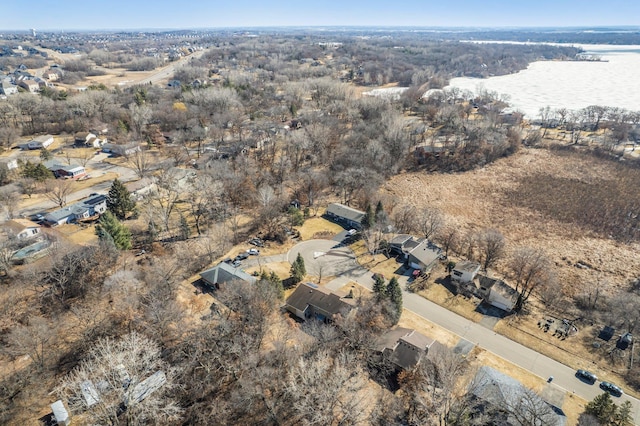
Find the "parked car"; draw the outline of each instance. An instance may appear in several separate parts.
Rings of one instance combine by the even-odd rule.
[[[241,253],[237,255],[234,260],[239,261],[241,261],[246,259],[250,256],[249,255],[248,253]]]
[[[259,255],[260,252],[259,249],[251,248],[252,249],[248,249],[247,252],[250,255]]]
[[[222,261],[225,263],[231,264],[233,261],[233,259],[229,258],[227,258]]]
[[[608,393],[613,396],[620,397],[623,393],[622,389],[616,385],[609,382],[604,381],[600,383],[600,388]]]
[[[348,235],[352,235],[356,234],[357,231],[354,229],[350,229],[347,231]]]
[[[264,245],[263,241],[261,239],[257,238],[252,238],[254,239],[249,240],[249,244],[259,247],[263,247]]]
[[[591,384],[594,384],[597,380],[597,376],[594,374],[586,370],[578,369],[575,375],[580,379]]]
[[[237,260],[234,260],[231,264],[232,266],[236,268],[240,266],[241,266],[241,261]]]

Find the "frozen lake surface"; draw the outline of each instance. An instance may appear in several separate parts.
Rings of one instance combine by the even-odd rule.
[[[507,95],[508,101],[515,110],[523,112],[529,119],[539,117],[539,109],[548,106],[553,109],[564,108],[576,110],[592,105],[618,107],[634,111],[640,111],[640,46],[580,45],[575,45],[582,48],[588,53],[601,56],[602,61],[544,61],[531,63],[528,68],[515,74],[493,77],[487,79],[467,78],[453,78],[449,86],[471,91],[475,93],[483,88],[489,91]]]

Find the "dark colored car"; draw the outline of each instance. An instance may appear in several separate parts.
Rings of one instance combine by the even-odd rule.
[[[623,393],[622,389],[616,385],[609,382],[604,381],[600,383],[600,388],[608,393],[613,396],[620,397]]]
[[[575,376],[582,380],[591,384],[594,384],[597,380],[597,376],[594,374],[586,370],[578,369]]]
[[[254,238],[254,239],[249,240],[249,244],[259,247],[263,247],[264,245],[263,241],[262,240],[258,238]]]
[[[240,261],[243,260],[247,259],[249,256],[249,254],[247,253],[241,253],[237,255],[234,260]]]

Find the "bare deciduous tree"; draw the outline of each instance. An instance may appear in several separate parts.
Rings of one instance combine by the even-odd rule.
[[[138,150],[133,153],[127,156],[126,157],[128,163],[134,170],[140,179],[144,178],[149,172],[151,168],[152,160],[147,150]]]
[[[505,243],[503,234],[495,229],[488,229],[479,234],[477,240],[480,251],[480,255],[483,267],[485,271],[496,263],[504,254]]]
[[[438,210],[434,208],[425,207],[418,210],[414,220],[416,220],[420,231],[427,240],[441,229],[444,224],[444,219],[442,213]]]
[[[55,329],[51,326],[47,320],[40,316],[30,317],[27,325],[17,325],[8,333],[6,352],[11,355],[16,356],[28,355],[35,365],[41,369],[45,367],[51,355],[51,349],[55,341],[56,336]]]
[[[56,204],[61,208],[66,205],[68,196],[72,193],[72,181],[63,179],[47,180],[45,186],[45,195],[48,199]]]
[[[521,309],[523,305],[529,298],[531,294],[538,286],[542,286],[548,283],[550,276],[550,263],[544,252],[539,249],[534,249],[526,247],[516,249],[509,262],[509,266],[512,272],[516,286],[515,290],[520,294],[516,306],[517,310]]]
[[[82,413],[93,421],[99,424],[144,424],[150,421],[168,423],[178,420],[182,411],[172,397],[174,371],[162,359],[159,344],[135,331],[117,340],[106,338],[98,341],[78,367],[66,376],[55,391],[64,402],[65,400],[72,413]],[[162,385],[144,394],[142,382],[154,374],[165,377]]]

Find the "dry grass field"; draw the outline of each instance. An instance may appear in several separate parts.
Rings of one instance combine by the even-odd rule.
[[[524,186],[532,191],[532,177],[551,176],[555,182],[569,181],[584,182],[602,187],[616,177],[616,170],[612,163],[593,158],[547,150],[525,149],[513,156],[501,159],[486,167],[461,174],[444,174],[406,173],[393,177],[381,191],[383,198],[390,200],[384,205],[393,206],[408,204],[438,208],[445,214],[447,223],[458,228],[462,234],[478,231],[486,228],[496,228],[504,234],[509,250],[523,245],[543,249],[555,264],[562,289],[566,294],[575,294],[583,284],[597,280],[607,283],[610,289],[623,288],[640,268],[640,259],[637,255],[639,244],[624,244],[595,232],[593,227],[579,226],[580,216],[578,212],[573,223],[560,221],[550,217],[544,202],[557,199],[557,193],[550,197],[542,191],[534,195],[540,198],[539,204],[527,207],[514,203],[515,194]],[[590,267],[582,269],[576,266],[579,262]],[[545,185],[542,190],[550,190]]]

